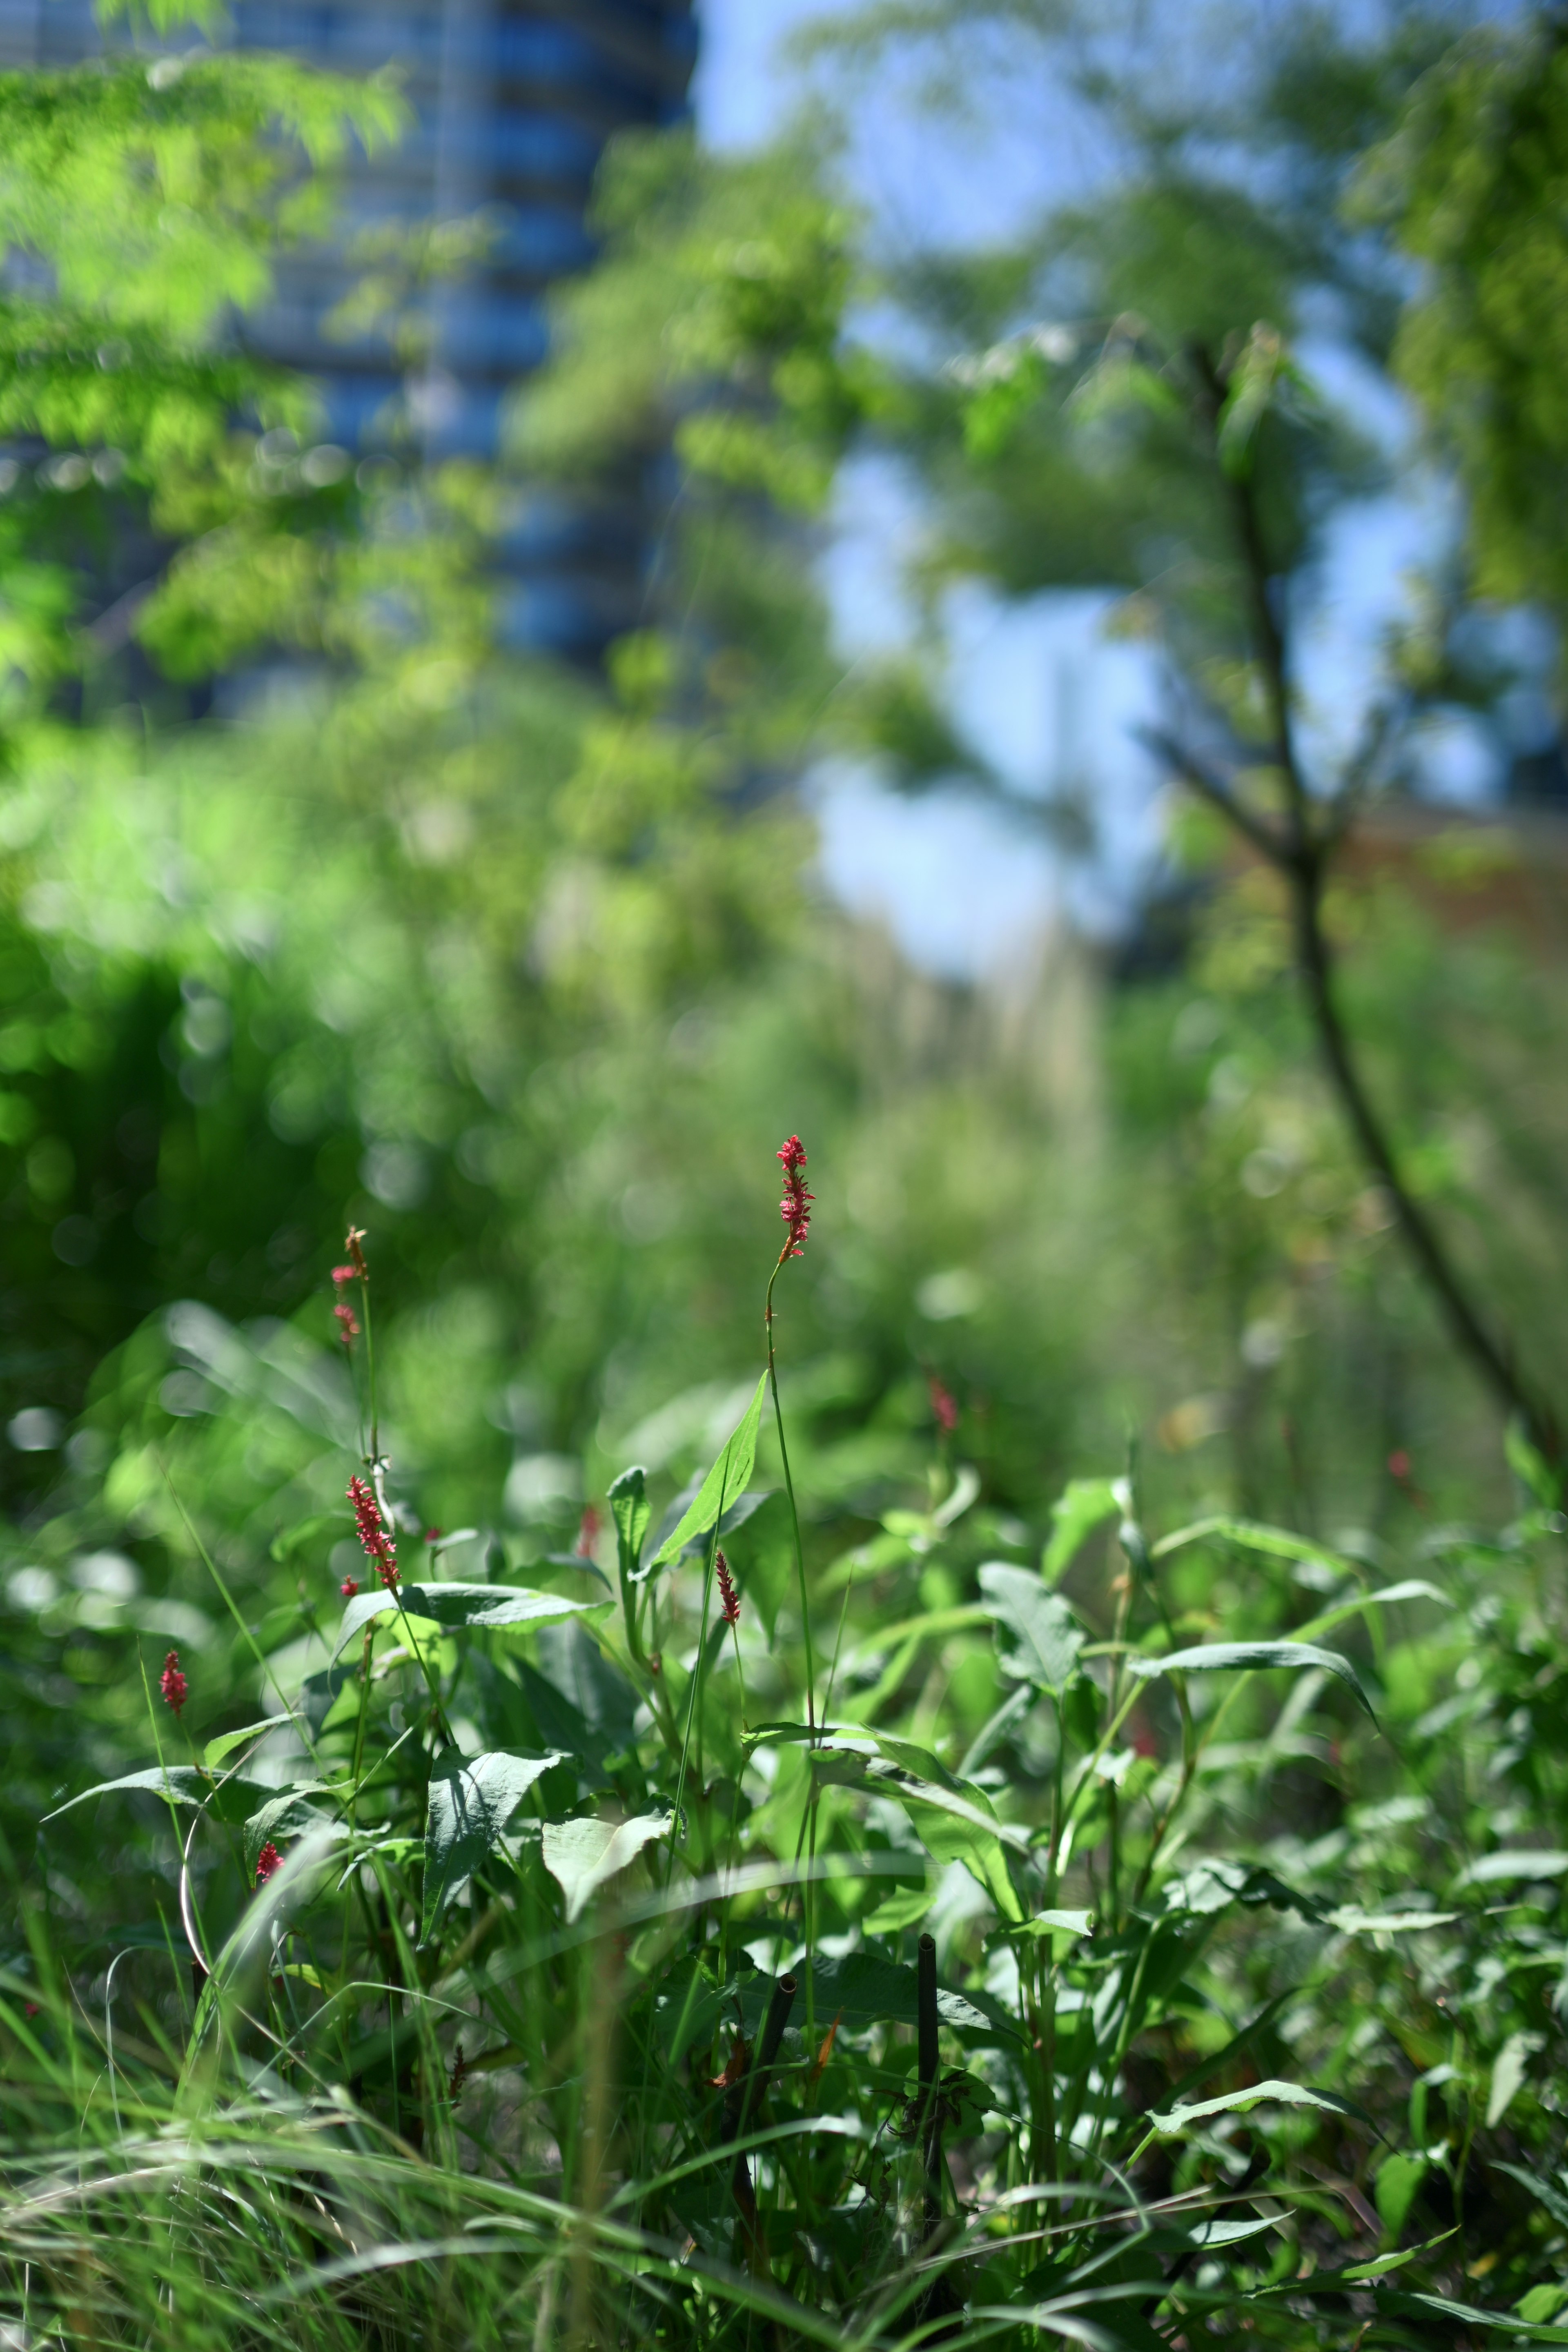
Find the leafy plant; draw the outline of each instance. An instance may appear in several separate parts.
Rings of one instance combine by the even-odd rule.
[[[40,1835],[90,1801],[104,1826],[134,1819],[165,1897],[95,1986],[29,1895],[31,1959],[9,1964],[0,2009],[9,2129],[3,2280],[10,2317],[42,2340],[260,2341],[282,2324],[313,2340],[502,2340],[529,2306],[541,2337],[725,2344],[758,2331],[884,2346],[951,2336],[1144,2347],[1205,2334],[1285,2344],[1443,2341],[1489,2324],[1474,2281],[1533,2299],[1492,2316],[1530,2340],[1557,2340],[1534,2272],[1550,2243],[1561,2127],[1533,2058],[1559,2031],[1542,1988],[1563,1964],[1556,1912],[1568,1857],[1529,1842],[1553,1805],[1561,1523],[1549,1490],[1495,1552],[1458,1536],[1434,1544],[1429,1574],[1392,1578],[1308,1538],[1235,1517],[1147,1529],[1136,1472],[1072,1488],[1047,1531],[971,1564],[948,1606],[908,1605],[961,1535],[979,1486],[963,1466],[934,1472],[927,1511],[889,1508],[881,1534],[837,1554],[820,1498],[797,1519],[749,1481],[786,1442],[772,1321],[773,1431],[763,1430],[763,1378],[707,1473],[663,1507],[640,1467],[612,1483],[605,1528],[519,1577],[485,1538],[430,1530],[380,1443],[369,1258],[353,1232],[338,1283],[362,1424],[346,1509],[285,1539],[301,1560],[357,1549],[334,1630],[323,1569],[302,1578],[299,1605],[251,1623],[205,1543],[205,1572],[235,1633],[229,1683],[215,1708],[201,1653],[142,1685],[152,1763],[67,1796]],[[1491,1768],[1519,1796],[1479,1816],[1469,1778],[1505,1710],[1510,1741]],[[805,1241],[804,1150],[790,1139],[779,1265]],[[1533,1596],[1504,1610],[1484,1590],[1504,1556]],[[98,2069],[90,2163],[77,2163],[82,2086]]]

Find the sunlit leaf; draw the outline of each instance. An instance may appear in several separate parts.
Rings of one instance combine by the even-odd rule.
[[[668,1831],[672,1816],[662,1813],[640,1816],[617,1824],[589,1816],[544,1825],[542,1849],[545,1864],[566,1895],[566,1923],[574,1923],[595,1893],[635,1860],[645,1846]]]
[[[689,1540],[711,1529],[725,1504],[739,1500],[745,1489],[753,1466],[767,1377],[765,1371],[760,1378],[752,1400],[687,1510],[657,1550],[644,1574],[651,1573],[677,1558]]]
[[[215,1768],[231,1752],[247,1742],[293,1723],[294,1718],[287,1715],[279,1715],[218,1737],[208,1742],[203,1751],[204,1761],[209,1769]]]

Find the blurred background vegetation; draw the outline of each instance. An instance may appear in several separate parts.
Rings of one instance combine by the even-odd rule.
[[[1237,353],[1258,320],[1334,361],[1266,407],[1257,447],[1272,593],[1308,635],[1331,532],[1348,505],[1414,479],[1449,522],[1375,656],[1389,732],[1328,906],[1345,1014],[1413,1190],[1541,1389],[1566,1394],[1557,1297],[1567,1210],[1562,996],[1568,829],[1556,744],[1490,806],[1456,810],[1432,793],[1431,725],[1461,711],[1504,740],[1510,695],[1557,695],[1556,655],[1526,676],[1515,620],[1557,628],[1568,436],[1556,218],[1568,173],[1568,52],[1556,16],[1420,8],[1117,10],[931,2],[816,26],[798,124],[769,151],[713,155],[685,128],[617,142],[596,194],[597,263],[559,297],[552,359],[516,396],[501,465],[427,462],[406,442],[347,475],[316,467],[310,388],[241,360],[227,321],[263,296],[277,253],[320,224],[342,143],[400,135],[393,93],[196,52],[179,78],[6,79],[0,110],[30,131],[0,203],[9,241],[42,266],[4,313],[0,869],[0,1383],[6,1836],[23,1851],[88,1727],[106,1771],[134,1744],[144,1704],[121,1674],[129,1632],[181,1641],[222,1677],[216,1609],[184,1513],[255,1608],[328,1591],[353,1411],[328,1282],[349,1222],[370,1232],[387,1446],[426,1521],[479,1527],[515,1563],[563,1553],[628,1458],[679,1486],[756,1370],[781,1137],[806,1139],[818,1208],[780,1324],[806,1448],[807,1507],[874,1529],[938,1458],[937,1381],[994,1525],[1040,1523],[1068,1476],[1142,1463],[1150,1517],[1235,1507],[1363,1547],[1510,1507],[1496,1405],[1456,1351],[1320,1071],[1276,880],[1173,784],[1162,799],[1163,849],[1109,934],[1051,925],[1000,978],[933,978],[824,887],[815,831],[824,773],[849,761],[909,794],[961,784],[1075,870],[1106,855],[1092,803],[1010,789],[964,739],[941,693],[943,598],[967,582],[1005,599],[1103,589],[1174,722],[1246,758],[1258,688],[1220,479],[1140,352]],[[1092,196],[1047,207],[1005,243],[958,250],[878,215],[855,172],[868,90],[901,92],[910,129],[1055,89],[1103,163]],[[519,654],[497,625],[489,554],[516,485],[554,478],[611,498],[654,466],[668,483],[641,623],[591,669]],[[824,561],[870,463],[893,467],[919,519],[904,584],[921,625],[897,656],[848,658],[834,628]],[[177,108],[184,210],[159,185]]]

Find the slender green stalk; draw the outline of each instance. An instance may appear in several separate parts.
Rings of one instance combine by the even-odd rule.
[[[788,1254],[787,1248],[781,1255],[770,1277],[765,1298],[764,1318],[769,1379],[785,1488],[790,1514],[800,1602],[805,1660],[808,1728],[816,1733],[815,1670],[808,1594],[797,1504],[789,1458],[777,1372],[773,1332],[773,1290]]]

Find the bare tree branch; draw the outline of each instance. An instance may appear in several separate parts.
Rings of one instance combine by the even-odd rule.
[[[1491,1329],[1450,1257],[1438,1230],[1404,1181],[1391,1135],[1364,1083],[1338,1007],[1331,952],[1322,922],[1323,896],[1331,861],[1353,823],[1393,719],[1392,708],[1379,712],[1320,821],[1297,754],[1292,720],[1285,625],[1271,595],[1271,573],[1251,476],[1226,474],[1219,460],[1218,426],[1226,393],[1225,380],[1207,352],[1193,351],[1196,402],[1231,518],[1272,725],[1272,751],[1286,784],[1288,829],[1284,838],[1253,814],[1211,770],[1167,737],[1148,738],[1175,772],[1221,814],[1284,877],[1289,889],[1298,965],[1327,1072],[1363,1156],[1394,1203],[1408,1249],[1459,1347],[1508,1416],[1520,1419],[1533,1444],[1552,1461],[1563,1458],[1563,1442],[1555,1411],[1520,1371],[1511,1341]]]

